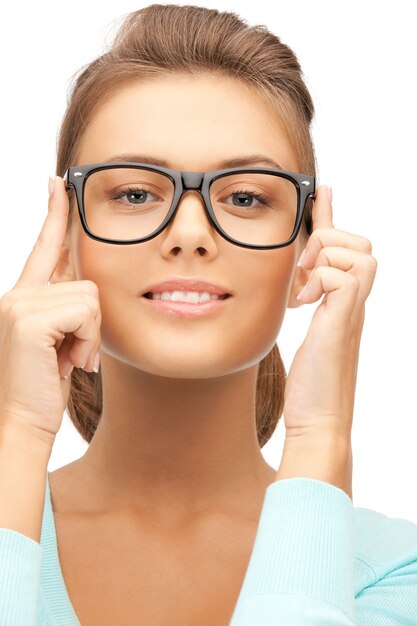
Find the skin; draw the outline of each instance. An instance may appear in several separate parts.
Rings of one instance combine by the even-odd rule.
[[[89,448],[80,459],[51,473],[51,485],[66,484],[67,499],[60,502],[61,510],[73,508],[86,512],[117,512],[122,510],[150,521],[163,520],[172,526],[187,524],[216,511],[251,519],[259,513],[266,487],[276,479],[276,470],[265,462],[258,444],[255,425],[255,389],[258,364],[276,342],[287,307],[301,306],[296,297],[306,282],[306,271],[295,266],[306,242],[299,237],[289,246],[274,250],[251,250],[229,244],[212,227],[205,214],[202,199],[195,190],[183,195],[175,219],[158,237],[139,245],[119,246],[97,242],[85,235],[76,210],[58,266],[50,282],[90,279],[98,286],[102,319],[101,328],[100,362],[103,385],[103,414]],[[192,77],[166,77],[122,88],[99,109],[86,130],[76,164],[99,163],[118,153],[139,152],[166,160],[170,168],[188,171],[216,170],[220,160],[256,153],[266,154],[290,172],[300,170],[285,129],[276,114],[258,94],[233,78],[209,76]],[[188,320],[152,312],[140,296],[147,286],[173,276],[196,277],[226,286],[234,296],[217,315]]]

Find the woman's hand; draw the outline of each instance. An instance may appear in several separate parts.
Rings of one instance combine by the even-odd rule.
[[[71,379],[67,378],[75,365],[91,371],[100,345],[101,312],[97,285],[90,280],[76,280],[49,285],[49,281],[57,265],[65,237],[68,218],[69,204],[63,179],[56,176],[55,187],[49,198],[48,213],[41,231],[15,286],[0,298],[0,429],[9,425],[23,432],[28,432],[51,445],[61,425],[70,390]]]
[[[286,433],[283,456],[278,471],[278,479],[300,476],[322,479],[343,488],[351,498],[352,463],[351,444],[351,433],[360,342],[365,312],[365,301],[371,291],[378,263],[371,254],[372,246],[369,240],[358,235],[335,229],[332,220],[331,191],[329,196],[326,186],[320,186],[317,192],[312,212],[313,231],[308,240],[300,267],[309,273],[308,283],[298,296],[302,303],[314,303],[325,294],[314,314],[306,337],[296,354],[287,377],[283,410]]]

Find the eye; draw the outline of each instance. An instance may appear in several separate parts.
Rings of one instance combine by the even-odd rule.
[[[251,192],[250,190],[237,190],[226,196],[227,198],[231,197],[235,198],[236,196],[238,199],[236,203],[233,199],[233,206],[240,208],[254,208],[250,199],[251,198],[255,198],[259,204],[264,205],[268,205],[268,200],[266,196],[260,193]],[[225,202],[222,199],[221,202]]]
[[[145,203],[149,195],[155,198],[154,194],[147,189],[142,187],[138,187],[134,188],[130,187],[127,189],[121,190],[111,195],[111,200],[118,200],[126,195],[128,199],[134,201],[127,203],[135,205]]]

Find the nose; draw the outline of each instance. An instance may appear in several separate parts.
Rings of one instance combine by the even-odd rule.
[[[178,201],[177,207],[171,225],[175,222],[182,222],[182,228],[189,232],[195,228],[202,224],[202,218],[205,219],[205,224],[211,226],[212,225],[204,199],[199,188],[191,188],[187,186],[183,191]]]
[[[187,258],[195,255],[211,257],[216,254],[217,245],[213,236],[215,229],[212,223],[201,191],[202,175],[192,172],[183,181],[183,190],[178,202],[175,212],[166,230],[162,245],[163,254],[181,253]]]

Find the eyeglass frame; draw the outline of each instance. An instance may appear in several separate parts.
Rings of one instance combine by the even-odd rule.
[[[300,229],[307,199],[315,199],[316,181],[315,176],[280,169],[260,167],[247,167],[213,170],[207,172],[179,171],[159,166],[142,163],[127,161],[100,163],[69,166],[62,179],[66,182],[66,192],[73,188],[75,192],[80,219],[85,233],[91,238],[98,241],[120,245],[128,245],[148,241],[159,235],[173,219],[184,192],[190,190],[198,191],[203,200],[205,210],[211,224],[221,236],[232,244],[251,249],[276,249],[290,245],[296,238]],[[174,193],[171,205],[165,218],[160,226],[147,237],[131,240],[114,240],[97,236],[89,229],[85,218],[84,199],[84,191],[86,182],[89,176],[95,172],[106,169],[121,168],[145,169],[166,175],[174,183]],[[294,230],[289,239],[281,244],[267,245],[259,245],[243,243],[229,236],[222,228],[216,218],[210,199],[210,186],[217,178],[238,173],[261,173],[277,175],[293,182],[297,191],[297,213]]]

